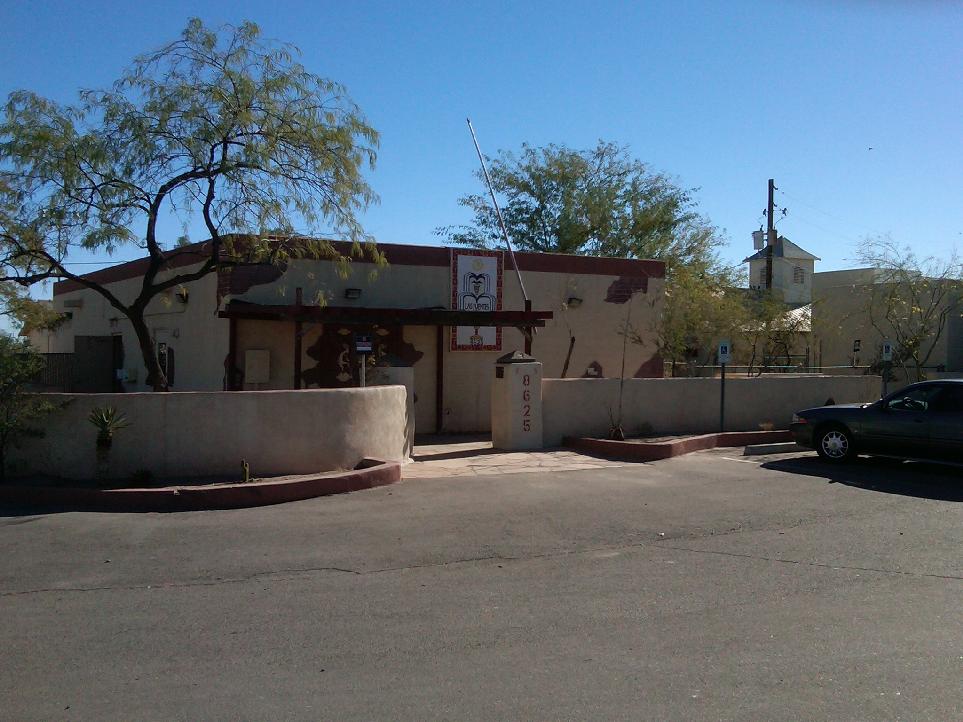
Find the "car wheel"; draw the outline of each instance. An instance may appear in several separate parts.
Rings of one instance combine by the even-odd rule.
[[[826,460],[834,462],[843,462],[852,459],[855,455],[851,435],[849,431],[839,426],[828,426],[818,431],[816,442],[816,450],[820,457]]]

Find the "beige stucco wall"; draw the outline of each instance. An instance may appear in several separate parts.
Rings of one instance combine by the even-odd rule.
[[[173,289],[152,300],[146,311],[146,321],[155,340],[166,342],[175,350],[175,380],[173,388],[178,391],[215,390],[222,388],[224,368],[223,364],[228,348],[228,321],[217,318],[216,297],[217,279],[215,273],[185,285],[189,298],[186,304],[178,300]],[[57,311],[73,312],[73,318],[63,323],[49,338],[38,342],[41,352],[73,353],[75,336],[123,336],[124,366],[129,378],[124,387],[130,391],[147,391],[146,370],[132,326],[125,316],[108,303],[104,297],[92,290],[84,289],[56,295],[52,302]],[[138,277],[108,284],[108,289],[124,303],[130,303],[140,291],[142,279]],[[185,266],[174,271],[185,274],[198,266]],[[158,274],[158,280],[162,281],[174,272]],[[71,306],[70,302],[81,302],[81,307]]]
[[[131,425],[117,432],[110,454],[109,476],[124,479],[140,469],[150,470],[157,479],[197,476],[239,475],[243,458],[250,464],[252,476],[291,474],[353,468],[364,457],[404,461],[412,438],[405,432],[409,422],[404,386],[381,386],[363,389],[258,392],[190,392],[68,395],[45,394],[50,401],[68,405],[44,419],[45,437],[29,441],[13,453],[12,471],[17,474],[37,473],[69,478],[93,478],[96,474],[95,444],[97,431],[86,419],[93,408],[110,405],[126,415]]]
[[[627,318],[642,337],[644,344],[625,344],[625,375],[630,378],[656,351],[655,323],[662,303],[662,279],[650,279],[648,293],[637,293],[628,304],[606,303],[606,291],[615,279],[611,276],[568,275],[545,273],[526,273],[525,284],[535,309],[553,311],[556,316],[539,329],[532,343],[532,355],[542,363],[544,377],[560,378],[568,350],[570,334],[576,338],[566,377],[581,377],[593,362],[601,365],[603,377],[619,377],[622,366],[622,338],[620,331]],[[445,415],[443,427],[445,431],[489,431],[491,427],[491,387],[496,358],[511,351],[525,349],[525,339],[519,331],[507,328],[503,330],[502,352],[455,351],[445,350]],[[582,298],[580,307],[566,310],[564,306],[569,297]],[[505,294],[514,301],[512,290]]]
[[[405,326],[403,333],[404,340],[423,353],[422,357],[413,367],[414,401],[415,426],[418,433],[431,433],[435,431],[436,406],[437,393],[436,382],[437,360],[437,328],[428,326]]]
[[[606,292],[616,277],[527,272],[523,278],[535,310],[552,310],[555,316],[534,336],[531,354],[543,364],[543,376],[560,377],[572,334],[576,340],[566,377],[581,377],[593,362],[601,365],[603,377],[618,377],[621,372],[623,341],[620,331],[627,318],[642,337],[644,344],[626,343],[625,375],[631,377],[656,351],[656,324],[663,297],[663,279],[650,279],[647,293],[637,292],[629,303],[618,304],[605,302]],[[443,430],[453,432],[485,432],[490,430],[491,386],[497,357],[514,350],[524,351],[524,336],[516,329],[504,328],[502,352],[451,351],[448,330],[444,335],[444,408]],[[506,274],[504,309],[518,309],[524,305],[514,275]],[[565,309],[566,301],[573,296],[583,300],[577,308]]]
[[[758,430],[762,423],[771,422],[775,428],[787,428],[795,411],[822,404],[831,396],[836,403],[867,402],[880,398],[881,379],[874,376],[780,376],[752,378],[732,377],[726,379],[726,430]],[[705,433],[719,431],[720,380],[705,378],[672,378],[666,379],[629,379],[625,381],[622,424],[627,435],[637,435],[644,432],[665,433]],[[547,446],[560,444],[563,436],[606,436],[618,408],[619,380],[543,379],[542,391],[544,440]]]
[[[880,286],[864,283],[844,283],[850,280],[865,280],[873,274],[872,269],[858,269],[847,273],[841,272],[816,275],[815,302],[813,306],[813,333],[816,345],[816,357],[823,367],[848,366],[854,363],[853,342],[858,339],[861,343],[861,351],[856,355],[855,366],[867,366],[878,360],[884,336],[896,342],[896,333],[881,322],[882,334],[872,324],[869,308],[874,288],[879,292]],[[934,344],[927,366],[936,367],[944,364],[948,371],[963,370],[963,326],[959,317],[951,315],[943,332]],[[915,375],[908,379],[915,381]]]
[[[593,361],[602,367],[603,376],[617,377],[621,370],[623,344],[620,334],[631,306],[630,321],[643,343],[629,343],[626,348],[625,374],[631,378],[656,351],[656,327],[664,292],[664,279],[649,278],[646,292],[637,291],[629,304],[605,302],[609,288],[618,276],[524,271],[522,276],[535,310],[551,310],[555,316],[534,336],[533,355],[544,364],[545,376],[560,376],[572,335],[576,340],[567,376],[580,378]],[[301,288],[305,304],[314,303],[320,295],[332,306],[415,308],[450,308],[450,269],[446,266],[391,265],[371,277],[371,264],[354,264],[347,279],[339,277],[332,264],[295,260],[277,281],[253,286],[233,299],[271,305],[294,303],[296,288]],[[507,352],[524,349],[524,339],[519,330],[504,328],[501,352],[450,351],[450,331],[446,328],[443,335],[444,390],[442,430],[450,432],[481,432],[490,431],[490,398],[495,359]],[[265,388],[290,388],[293,383],[293,322],[238,321],[238,359],[241,364],[248,348],[268,348],[271,352],[271,381]],[[435,327],[405,327],[404,338],[424,354],[415,366],[417,432],[435,432],[436,334]],[[515,271],[504,271],[503,310],[519,310],[525,307]],[[318,327],[305,326],[302,366],[305,370],[317,363],[306,354],[316,337]],[[357,302],[344,299],[345,288],[360,288],[363,294]],[[567,308],[568,298],[582,299],[578,308]]]

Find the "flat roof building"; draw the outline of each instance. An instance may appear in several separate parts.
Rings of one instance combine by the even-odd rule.
[[[523,253],[514,256],[530,300],[525,304],[510,255],[497,251],[379,243],[389,265],[379,269],[369,261],[353,259],[344,277],[333,261],[298,259],[276,266],[261,264],[230,266],[153,298],[145,313],[152,338],[174,391],[251,390],[358,386],[360,379],[359,341],[370,340],[369,381],[406,383],[412,393],[417,431],[487,432],[490,425],[490,389],[495,359],[512,350],[529,350],[544,366],[544,377],[618,377],[624,362],[626,377],[661,377],[663,369],[657,350],[657,327],[664,291],[665,266],[661,261]],[[70,317],[46,338],[34,340],[41,351],[73,355],[75,391],[148,391],[145,366],[129,321],[97,293],[71,280],[54,285],[53,306]],[[88,274],[126,303],[139,293],[146,262],[140,259]],[[206,246],[202,243],[178,255],[166,275],[201,267]],[[628,320],[642,343],[623,344],[623,331]]]

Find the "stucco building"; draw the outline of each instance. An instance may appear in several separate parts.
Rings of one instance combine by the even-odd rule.
[[[874,268],[861,268],[816,273],[813,282],[813,328],[817,341],[816,353],[819,364],[825,367],[866,367],[879,363],[882,343],[885,338],[897,343],[897,332],[883,320],[883,302],[877,299],[877,323],[873,323],[870,307],[874,297],[880,299],[888,284],[888,273]],[[939,336],[923,342],[924,353],[932,349],[926,367],[928,372],[957,374],[963,370],[963,307],[958,292],[951,290],[937,307],[936,312],[947,311],[945,325]],[[929,303],[926,292],[921,290],[921,305],[926,308]]]
[[[360,379],[359,340],[371,339],[368,382],[401,382],[411,387],[417,431],[487,431],[490,423],[490,388],[495,358],[510,351],[528,349],[544,366],[544,377],[618,377],[623,364],[623,330],[627,317],[643,342],[626,345],[624,368],[626,377],[662,377],[663,363],[657,352],[656,329],[664,292],[665,265],[660,261],[516,253],[515,259],[530,302],[526,305],[511,257],[505,253],[423,246],[379,244],[390,265],[383,268],[355,259],[346,278],[339,275],[336,263],[320,260],[292,260],[281,266],[253,264],[228,268],[155,297],[145,313],[151,334],[175,391],[251,390],[358,386]],[[146,391],[146,372],[130,323],[99,294],[69,280],[54,286],[53,306],[69,316],[55,332],[35,340],[41,351],[64,354],[82,371],[83,390]],[[139,289],[146,262],[140,259],[89,274],[121,299],[131,300]],[[203,256],[183,253],[166,274],[197,268]]]

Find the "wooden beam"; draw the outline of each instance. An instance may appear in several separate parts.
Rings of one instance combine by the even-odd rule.
[[[524,354],[531,356],[532,352],[532,343],[533,329],[531,325],[521,328],[524,338]],[[532,310],[532,301],[529,299],[525,299],[525,311],[529,314]]]
[[[441,433],[443,424],[444,408],[444,359],[445,343],[447,336],[445,327],[441,326],[437,326],[436,337],[436,423],[435,433]]]
[[[293,389],[301,389],[302,357],[302,343],[303,325],[299,315],[294,325],[294,380]],[[302,304],[302,290],[299,286],[296,290],[296,307],[301,310]]]
[[[352,307],[282,306],[239,303],[232,300],[225,310],[220,312],[220,317],[262,320],[296,320],[333,323],[348,325],[401,325],[514,327],[521,328],[545,326],[545,320],[553,318],[553,311],[505,311],[483,312],[437,309],[359,308]]]
[[[294,382],[293,389],[301,389],[302,361],[302,343],[303,327],[302,322],[299,320],[294,323]]]
[[[227,363],[227,367],[225,371],[225,387],[227,391],[239,390],[235,388],[235,371],[237,364],[237,318],[229,317],[229,346]]]

